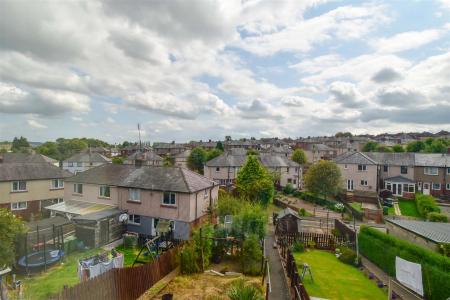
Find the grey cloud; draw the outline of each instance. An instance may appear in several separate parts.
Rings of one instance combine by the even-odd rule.
[[[275,112],[272,108],[258,99],[254,99],[250,104],[238,104],[237,107],[240,112],[240,113],[244,118],[253,119],[272,118],[277,119],[282,117],[280,113]]]
[[[340,103],[343,106],[349,108],[356,108],[361,106],[362,102],[358,99],[359,95],[354,84],[347,82],[333,82],[330,86],[329,91],[334,97],[336,101]]]
[[[398,107],[409,106],[421,103],[426,99],[424,95],[417,91],[416,91],[401,87],[389,87],[391,88],[382,89],[377,92],[377,99],[380,104],[393,107]]]
[[[402,75],[398,72],[391,68],[387,67],[382,69],[375,73],[371,79],[375,82],[378,83],[388,83],[396,81],[402,78]]]
[[[300,97],[292,96],[288,96],[281,99],[281,103],[285,106],[292,107],[303,107],[304,105],[304,100]]]
[[[444,125],[450,123],[450,117],[449,113],[450,109],[450,105],[446,104],[436,104],[438,105],[433,105],[423,108],[418,108],[416,107],[408,109],[392,109],[390,110],[382,108],[368,110],[364,110],[362,113],[361,121],[368,122],[378,120],[387,120],[393,123],[429,124],[440,124]]]

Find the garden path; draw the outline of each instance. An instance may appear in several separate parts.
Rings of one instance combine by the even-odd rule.
[[[289,298],[288,287],[280,256],[277,249],[272,247],[275,242],[273,226],[269,226],[269,231],[266,237],[265,246],[265,250],[269,261],[269,265],[271,286],[271,291],[269,295],[269,299],[283,300],[287,300],[291,298]]]

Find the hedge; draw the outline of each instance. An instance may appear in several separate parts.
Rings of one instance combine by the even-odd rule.
[[[447,215],[435,212],[429,212],[427,216],[428,220],[432,222],[442,222],[446,223],[448,222],[448,218]]]
[[[398,256],[406,260],[417,263],[422,264],[422,271],[424,291],[427,299],[434,300],[442,300],[447,299],[450,295],[450,259],[440,254],[386,234],[376,229],[362,226],[358,237],[358,241],[360,253],[391,276],[395,276],[395,257]]]
[[[416,197],[416,203],[417,209],[419,213],[423,218],[427,218],[428,213],[433,212],[435,212],[440,213],[440,209],[436,203],[436,201],[433,197],[429,195],[417,194]]]
[[[293,195],[298,198],[310,202],[312,202],[321,206],[324,206],[331,210],[335,210],[335,206],[338,202],[332,200],[328,200],[317,196],[310,192],[300,192],[296,191]]]

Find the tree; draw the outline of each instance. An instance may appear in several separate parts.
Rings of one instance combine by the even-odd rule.
[[[204,161],[208,161],[222,154],[223,152],[223,151],[217,148],[214,148],[212,149],[208,151],[207,150],[206,156],[206,160]]]
[[[424,142],[419,140],[420,141],[413,141],[407,144],[407,148],[406,146],[407,152],[420,152],[424,150],[425,148],[425,144]]]
[[[307,161],[306,155],[302,149],[295,149],[292,155],[292,160],[297,163],[301,165],[306,163]]]
[[[325,200],[328,195],[337,195],[341,187],[341,173],[337,165],[332,161],[328,161],[322,160],[317,163],[311,166],[308,170],[305,177],[305,186],[307,190],[315,194],[324,196]]]
[[[218,141],[215,148],[220,150],[223,151],[224,151],[224,147],[222,142],[220,141]]]
[[[61,160],[61,154],[58,148],[58,147],[57,143],[49,141],[48,141],[43,144],[37,147],[36,149],[37,153],[50,157],[57,160]]]
[[[398,153],[405,152],[405,150],[402,145],[398,144],[397,144],[393,146],[392,149],[393,151]]]
[[[203,148],[199,147],[195,147],[191,152],[191,153],[188,158],[187,163],[188,167],[192,170],[197,172],[201,174],[203,174],[204,163],[206,162],[207,155],[206,151]]]
[[[377,142],[373,141],[369,141],[363,146],[362,150],[365,152],[374,152],[377,148],[379,144]]]
[[[259,202],[264,205],[269,204],[272,199],[274,195],[274,188],[273,179],[267,169],[261,164],[256,156],[249,155],[244,166],[240,170],[236,179],[236,186],[237,190],[241,196],[248,199],[252,201]]]
[[[14,152],[22,152],[27,149],[30,148],[30,145],[28,141],[25,137],[21,136],[20,138],[14,137],[12,144],[11,150]]]
[[[353,136],[351,132],[337,132],[335,135],[335,137],[351,137]]]
[[[163,166],[167,167],[171,167],[174,166],[174,159],[170,157],[166,156],[163,159]]]
[[[124,163],[124,159],[122,157],[118,156],[117,157],[113,157],[112,159],[112,163],[115,164],[122,164]]]
[[[16,236],[21,233],[25,233],[25,226],[23,222],[9,211],[5,209],[0,209],[0,268],[4,266],[10,266],[14,264],[15,258],[15,244]]]
[[[436,139],[437,140],[433,140],[431,144],[426,146],[426,152],[437,153],[446,153],[448,148],[442,140]]]
[[[257,155],[260,153],[255,149],[249,148],[251,149],[247,149],[247,155]]]
[[[385,145],[379,145],[376,147],[376,151],[379,152],[383,152],[390,153],[394,152],[392,148]]]

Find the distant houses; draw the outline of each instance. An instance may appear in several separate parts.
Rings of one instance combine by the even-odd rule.
[[[163,164],[163,158],[158,155],[152,151],[148,151],[144,152],[138,151],[128,156],[124,162],[124,164],[151,166],[162,166]]]
[[[64,180],[72,175],[69,172],[65,171],[54,165],[54,161],[47,157],[37,154],[6,153],[0,155],[0,207],[5,208],[11,211],[16,215],[21,217],[26,220],[31,220],[35,218],[40,218],[42,213],[45,216],[46,212],[43,208],[49,205],[63,201],[64,193]]]
[[[62,168],[74,174],[76,174],[104,164],[111,163],[111,159],[99,153],[90,151],[91,150],[86,150],[81,152],[70,157],[62,162]]]

